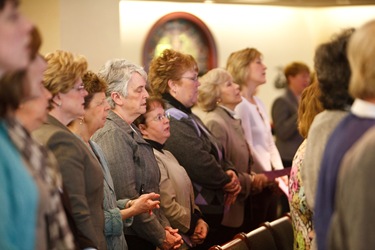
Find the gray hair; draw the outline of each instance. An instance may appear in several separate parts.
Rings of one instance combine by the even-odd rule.
[[[120,94],[125,98],[128,94],[128,85],[131,78],[134,73],[139,73],[147,82],[147,74],[143,68],[125,59],[111,59],[104,64],[97,74],[107,81],[108,87],[106,94],[108,102],[112,109],[115,107],[115,102],[112,100],[111,95],[114,91]]]

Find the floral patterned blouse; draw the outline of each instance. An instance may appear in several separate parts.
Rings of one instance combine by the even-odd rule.
[[[290,215],[291,215],[294,233],[294,249],[304,249],[309,250],[311,245],[311,240],[309,236],[312,230],[312,211],[307,207],[306,199],[301,177],[301,170],[303,159],[305,155],[306,144],[306,140],[304,140],[298,149],[294,157],[290,175],[289,188],[289,195]]]

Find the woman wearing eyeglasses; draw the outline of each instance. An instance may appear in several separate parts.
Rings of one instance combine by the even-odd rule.
[[[99,145],[89,139],[99,129],[103,127],[110,107],[106,99],[105,92],[107,88],[106,82],[94,73],[90,71],[83,76],[83,83],[88,94],[85,98],[85,115],[73,121],[68,125],[69,129],[83,141],[89,149],[96,157],[100,163],[104,176],[104,200],[103,204],[105,217],[105,228],[104,233],[106,237],[107,245],[107,250],[126,250],[128,249],[123,232],[123,226],[127,227],[131,225],[133,221],[133,216],[142,213],[150,213],[154,208],[158,208],[160,201],[151,199],[158,199],[160,195],[154,193],[144,194],[137,199],[121,199],[117,200],[114,190],[113,180],[109,171],[107,161]]]
[[[167,49],[159,57],[155,57],[150,64],[149,75],[151,87],[155,94],[161,95],[167,103],[167,111],[171,116],[170,122],[171,136],[165,143],[165,148],[173,154],[181,165],[185,168],[193,184],[195,195],[195,202],[200,208],[206,221],[210,227],[210,231],[204,243],[198,247],[202,249],[206,249],[215,244],[221,244],[227,241],[228,236],[223,229],[221,225],[225,206],[230,206],[235,200],[241,189],[235,170],[231,163],[225,157],[220,143],[213,137],[200,119],[191,112],[191,107],[197,102],[199,81],[198,80],[198,67],[194,58],[190,55]]]
[[[152,146],[161,173],[160,186],[160,191],[161,207],[170,223],[173,228],[177,228],[183,237],[185,244],[179,249],[185,249],[203,243],[208,231],[208,226],[202,218],[202,214],[194,201],[194,194],[192,185],[190,179],[185,170],[178,162],[176,158],[167,150],[163,149],[164,144],[170,135],[169,119],[165,112],[165,105],[163,100],[155,97],[147,98],[146,105],[146,113],[140,116],[135,122],[142,134],[144,139]]]
[[[63,182],[63,187],[67,190],[68,200],[63,200],[68,216],[72,216],[77,229],[74,233],[77,238],[80,248],[106,249],[106,243],[104,235],[104,222],[103,199],[104,195],[103,188],[103,175],[101,167],[98,161],[83,142],[66,127],[75,119],[83,116],[85,112],[84,107],[85,102],[84,98],[88,93],[84,88],[82,81],[82,77],[87,69],[87,62],[85,58],[81,56],[76,56],[69,52],[61,51],[57,51],[47,55],[46,54],[47,68],[45,72],[43,82],[45,87],[50,91],[52,95],[50,111],[46,122],[40,128],[32,133],[38,141],[49,148],[55,155],[61,171]],[[71,204],[71,210],[68,208]]]

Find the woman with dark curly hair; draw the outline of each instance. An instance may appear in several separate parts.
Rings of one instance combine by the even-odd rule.
[[[309,130],[305,156],[301,170],[301,176],[305,191],[307,203],[310,209],[314,212],[316,189],[321,162],[326,144],[330,135],[339,122],[347,115],[353,100],[349,94],[348,89],[351,73],[346,51],[348,41],[355,29],[346,29],[332,38],[332,40],[319,46],[316,51],[314,61],[316,74],[319,85],[321,91],[321,95],[320,99],[325,110],[316,116]],[[312,243],[312,248],[316,247],[314,239]]]

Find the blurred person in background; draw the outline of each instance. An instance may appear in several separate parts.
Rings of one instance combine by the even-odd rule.
[[[303,163],[306,147],[308,132],[315,116],[324,110],[320,101],[320,89],[317,81],[315,81],[302,92],[300,104],[298,110],[298,130],[302,137],[305,138],[295,154],[290,174],[289,187],[289,196],[290,216],[292,220],[294,235],[294,249],[304,249],[308,250],[311,249],[311,241],[314,236],[314,232],[312,220],[313,215],[312,210],[308,207],[304,190],[304,186],[301,177],[301,170],[304,166]]]
[[[0,249],[34,249],[36,242],[36,236],[38,200],[38,190],[36,184],[28,170],[20,149],[11,139],[10,133],[16,132],[20,125],[15,119],[14,112],[28,95],[28,86],[22,81],[9,81],[5,75],[20,70],[24,70],[30,61],[30,50],[29,46],[32,24],[28,21],[19,12],[18,6],[19,2],[15,0],[1,0],[0,3],[0,146],[0,201],[1,205],[0,210]],[[22,236],[22,240],[18,239]]]
[[[315,52],[314,61],[314,67],[321,94],[320,98],[324,111],[315,116],[308,133],[308,139],[306,143],[305,156],[303,160],[301,171],[301,179],[304,186],[306,201],[309,209],[313,211],[313,216],[315,216],[315,203],[318,180],[318,177],[326,144],[332,132],[340,121],[347,116],[353,100],[348,91],[351,74],[350,66],[347,57],[347,44],[355,29],[346,29],[337,34],[334,34],[329,41],[318,46]],[[314,237],[311,244],[312,249],[317,249],[316,241],[316,237]],[[313,226],[316,230],[314,219]]]

